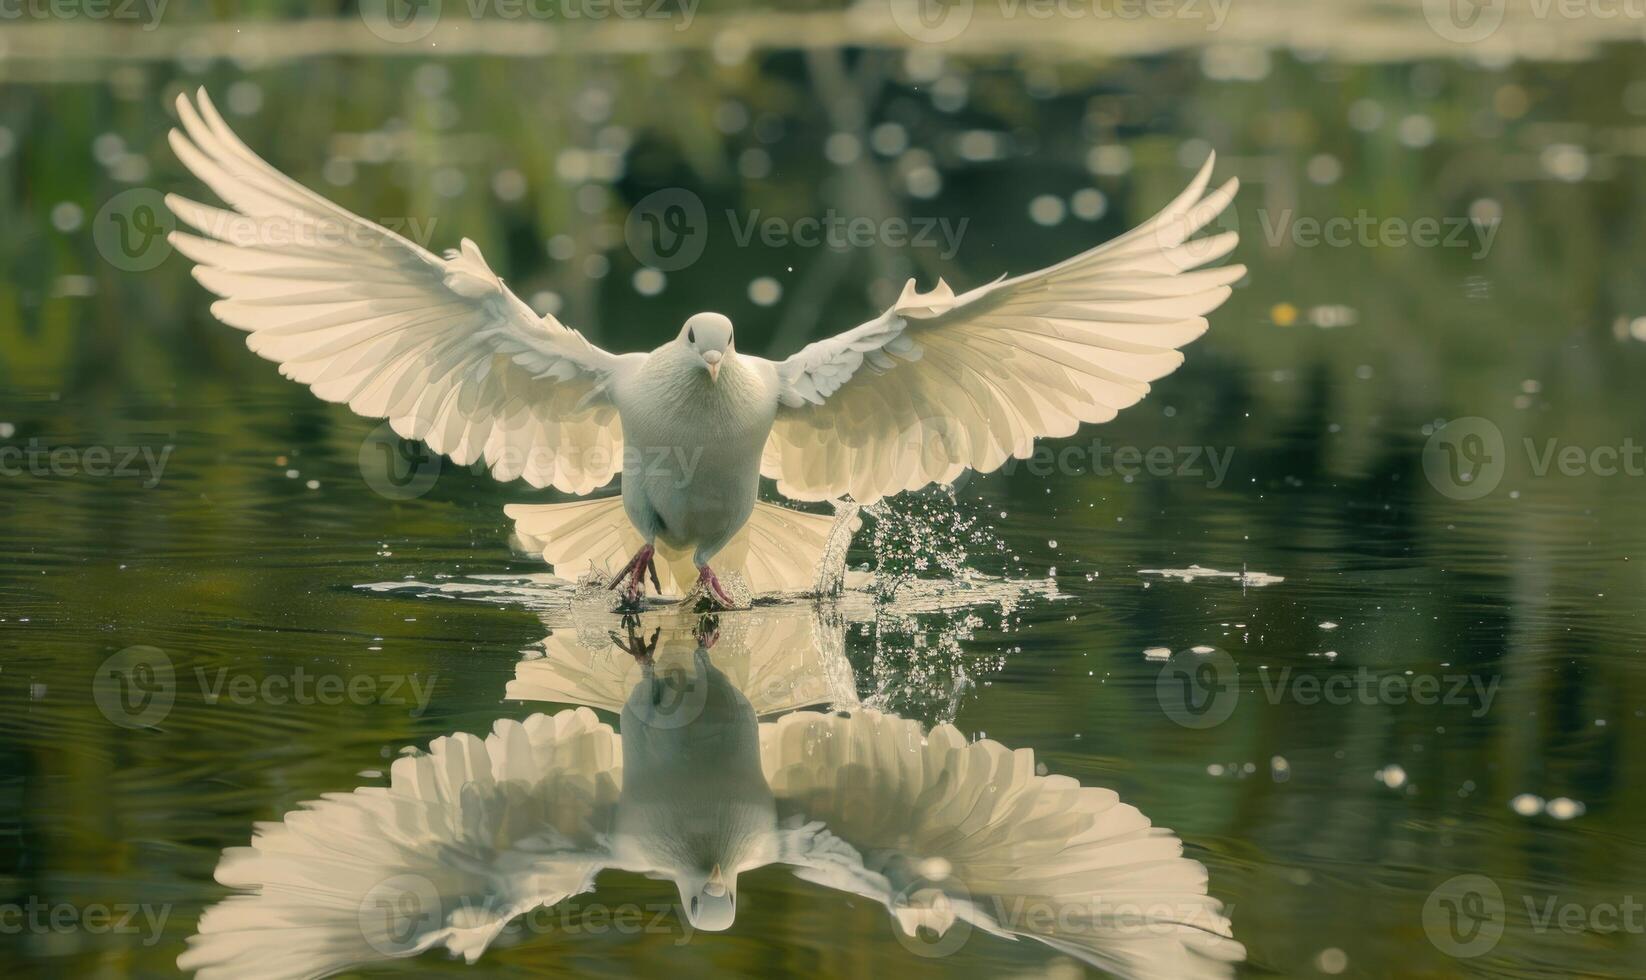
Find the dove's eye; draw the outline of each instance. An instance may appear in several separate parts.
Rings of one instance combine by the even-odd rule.
[[[694,329],[690,328],[688,330],[688,343],[695,343],[695,334]]]

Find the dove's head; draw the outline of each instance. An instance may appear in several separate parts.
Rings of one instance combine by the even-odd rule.
[[[688,920],[694,929],[713,932],[724,931],[734,923],[736,908],[736,871],[725,872],[717,862],[706,875],[700,872],[688,872],[677,877],[676,881]]]
[[[684,323],[679,340],[701,358],[712,380],[717,380],[723,362],[735,353],[733,326],[729,318],[717,313],[706,312],[693,315]]]

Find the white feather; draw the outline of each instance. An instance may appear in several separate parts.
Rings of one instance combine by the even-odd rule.
[[[885,905],[906,935],[924,927],[942,935],[957,925],[1001,936],[1033,938],[1122,977],[1170,979],[1228,977],[1244,953],[1217,901],[1208,895],[1205,867],[1182,856],[1182,842],[1106,789],[1082,786],[1067,777],[1039,775],[1032,751],[1011,749],[991,740],[972,742],[950,725],[928,730],[910,720],[861,708],[849,716],[795,713],[762,728],[763,757],[781,818],[817,824],[784,853],[804,879],[872,898]]]
[[[841,335],[815,343],[774,366],[781,383],[779,413],[764,454],[761,473],[778,481],[778,490],[793,499],[816,500],[849,495],[859,503],[957,477],[964,470],[992,471],[1011,457],[1027,457],[1036,438],[1071,435],[1082,423],[1105,422],[1149,393],[1149,383],[1174,370],[1183,360],[1178,348],[1198,337],[1208,327],[1204,316],[1222,304],[1246,270],[1239,266],[1191,271],[1226,256],[1238,239],[1233,232],[1191,240],[1229,205],[1239,184],[1234,180],[1205,195],[1214,161],[1210,158],[1187,190],[1153,219],[1104,245],[1038,272],[1001,280],[957,296],[942,279],[931,292],[919,293],[912,279],[887,313]]]
[[[214,316],[249,333],[247,346],[328,401],[342,402],[367,417],[386,417],[401,436],[419,439],[462,464],[485,458],[496,476],[584,494],[610,481],[622,462],[622,438],[615,408],[602,394],[635,356],[617,357],[597,348],[552,317],[538,317],[507,289],[468,238],[444,259],[380,225],[362,219],[300,186],[257,157],[230,131],[202,89],[196,103],[181,95],[176,105],[183,127],[169,137],[178,158],[235,211],[212,208],[171,194],[166,203],[181,220],[207,237],[174,231],[170,241],[197,264],[196,279],[222,298],[211,306]]]

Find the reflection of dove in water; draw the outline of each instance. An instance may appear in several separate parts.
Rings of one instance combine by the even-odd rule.
[[[1125,977],[1225,977],[1244,953],[1207,888],[1205,868],[1181,855],[1181,842],[1108,791],[1037,773],[1032,753],[987,741],[970,743],[950,725],[927,731],[916,722],[867,710],[847,715],[798,712],[762,725],[754,708],[700,646],[689,653],[690,672],[674,687],[644,672],[623,709],[621,739],[585,708],[499,723],[485,740],[466,735],[437,739],[428,754],[396,760],[389,786],[333,795],[258,828],[251,847],[226,851],[217,878],[260,893],[230,898],[207,912],[179,965],[208,977],[322,976],[356,964],[443,947],[474,962],[517,914],[591,890],[601,868],[618,868],[674,880],[688,921],[697,929],[726,929],[737,916],[739,875],[768,864],[788,864],[799,877],[883,903],[905,937],[918,933],[963,944],[971,932],[1031,938]]]
[[[833,609],[770,607],[719,622],[721,648],[737,652],[718,661],[729,682],[749,700],[761,719],[805,707],[845,708],[857,705],[855,680],[845,652],[846,619]],[[699,639],[689,619],[667,615],[633,620],[626,643],[613,634],[558,629],[542,640],[543,653],[518,662],[514,679],[508,683],[505,698],[582,705],[619,714],[645,675],[674,691],[684,691],[693,672]],[[759,643],[747,643],[745,633],[759,636]]]
[[[709,563],[725,553],[758,591],[810,588],[829,521],[756,501],[759,478],[768,476],[791,499],[817,501],[849,495],[860,504],[1029,456],[1038,437],[1071,435],[1084,423],[1108,422],[1183,361],[1179,349],[1199,336],[1244,269],[1202,268],[1235,248],[1234,231],[1192,239],[1232,202],[1236,181],[1208,194],[1212,160],[1161,214],[1110,242],[1040,271],[999,280],[957,295],[943,280],[925,294],[910,280],[890,310],[777,362],[738,351],[731,320],[715,312],[690,316],[672,339],[648,353],[609,354],[550,316],[538,316],[508,289],[469,239],[443,258],[314,194],[261,160],[231,132],[202,91],[197,104],[181,95],[171,143],[181,161],[236,211],[224,211],[171,195],[167,205],[200,235],[172,233],[174,247],[197,263],[195,276],[222,299],[211,306],[219,320],[249,332],[248,346],[328,401],[341,402],[464,464],[485,460],[494,476],[586,495],[622,472],[622,498],[508,508],[522,533],[560,570],[629,557],[621,577],[637,599],[649,570],[660,590],[696,581],[730,605]]]
[[[775,801],[762,773],[760,731],[754,706],[710,661],[706,647],[698,646],[691,656],[690,672],[667,681],[653,673],[635,687],[621,715],[624,778],[612,837],[614,864],[670,878],[676,882],[688,920],[694,928],[717,931],[729,928],[735,919],[737,878],[741,872],[773,863],[779,845]]]

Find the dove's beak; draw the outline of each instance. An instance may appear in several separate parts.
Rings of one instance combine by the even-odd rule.
[[[711,350],[703,353],[702,356],[705,362],[712,382],[717,382],[722,360],[722,354],[718,351]]]
[[[703,891],[713,897],[721,897],[727,893],[727,888],[720,865],[716,864],[713,868],[709,877],[706,882]]]

